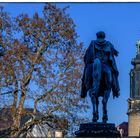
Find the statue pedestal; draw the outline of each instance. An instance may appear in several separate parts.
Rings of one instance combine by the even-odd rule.
[[[111,123],[98,123],[100,122],[95,123],[91,122],[91,123],[80,124],[80,128],[79,130],[75,132],[76,137],[77,137],[81,138],[79,137],[90,138],[92,137],[97,138],[119,138],[120,136],[119,130],[118,132],[115,126],[115,124]]]

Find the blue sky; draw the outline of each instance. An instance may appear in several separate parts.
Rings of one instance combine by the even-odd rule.
[[[129,72],[132,67],[131,62],[132,58],[135,57],[136,49],[136,42],[140,37],[140,3],[57,3],[58,7],[70,6],[68,12],[73,19],[76,25],[76,30],[79,36],[79,41],[83,42],[85,47],[87,48],[91,40],[95,39],[96,32],[101,30],[106,33],[106,39],[112,42],[115,48],[119,51],[119,55],[116,59],[118,68],[120,73],[119,77],[119,81],[121,90],[121,96],[118,98],[113,100],[112,95],[110,97],[108,104],[108,108],[109,122],[118,124],[128,119],[126,114],[127,112],[127,100],[129,96],[130,91],[129,82]],[[27,13],[31,15],[35,12],[39,12],[40,13],[44,4],[42,3],[2,3],[4,6],[6,11],[10,13],[13,17],[21,13]],[[91,114],[93,110],[89,110],[87,114],[88,118],[92,118]],[[87,99],[91,105],[89,97]],[[101,108],[101,102],[100,104],[100,110]]]

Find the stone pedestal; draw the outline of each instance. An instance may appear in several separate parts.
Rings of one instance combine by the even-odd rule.
[[[118,132],[115,126],[115,124],[111,123],[95,123],[91,122],[91,123],[80,124],[80,128],[79,130],[75,132],[76,137],[91,138],[91,137],[98,138],[119,138],[120,136],[119,130]]]

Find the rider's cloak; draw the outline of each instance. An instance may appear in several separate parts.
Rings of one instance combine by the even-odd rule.
[[[95,40],[91,41],[91,42],[87,50],[86,51],[84,58],[84,62],[85,64],[82,80],[81,97],[84,98],[86,97],[87,93],[87,91],[91,88],[92,84],[92,74],[93,70],[92,65],[89,65],[93,63],[94,63],[94,59],[97,57],[95,50],[107,52],[108,56],[109,54],[108,59],[109,59],[108,62],[111,68],[112,72],[112,91],[113,97],[117,96],[119,95],[120,87],[119,89],[118,77],[119,73],[117,67],[114,56],[117,56],[118,54],[118,52],[114,47],[109,41],[103,40],[101,41],[97,39],[98,40]]]

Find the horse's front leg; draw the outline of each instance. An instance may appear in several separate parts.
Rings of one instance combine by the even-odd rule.
[[[102,120],[105,124],[106,123],[108,119],[107,110],[107,101],[108,101],[111,90],[108,90],[104,91],[104,94],[102,102],[103,106],[103,116]]]

